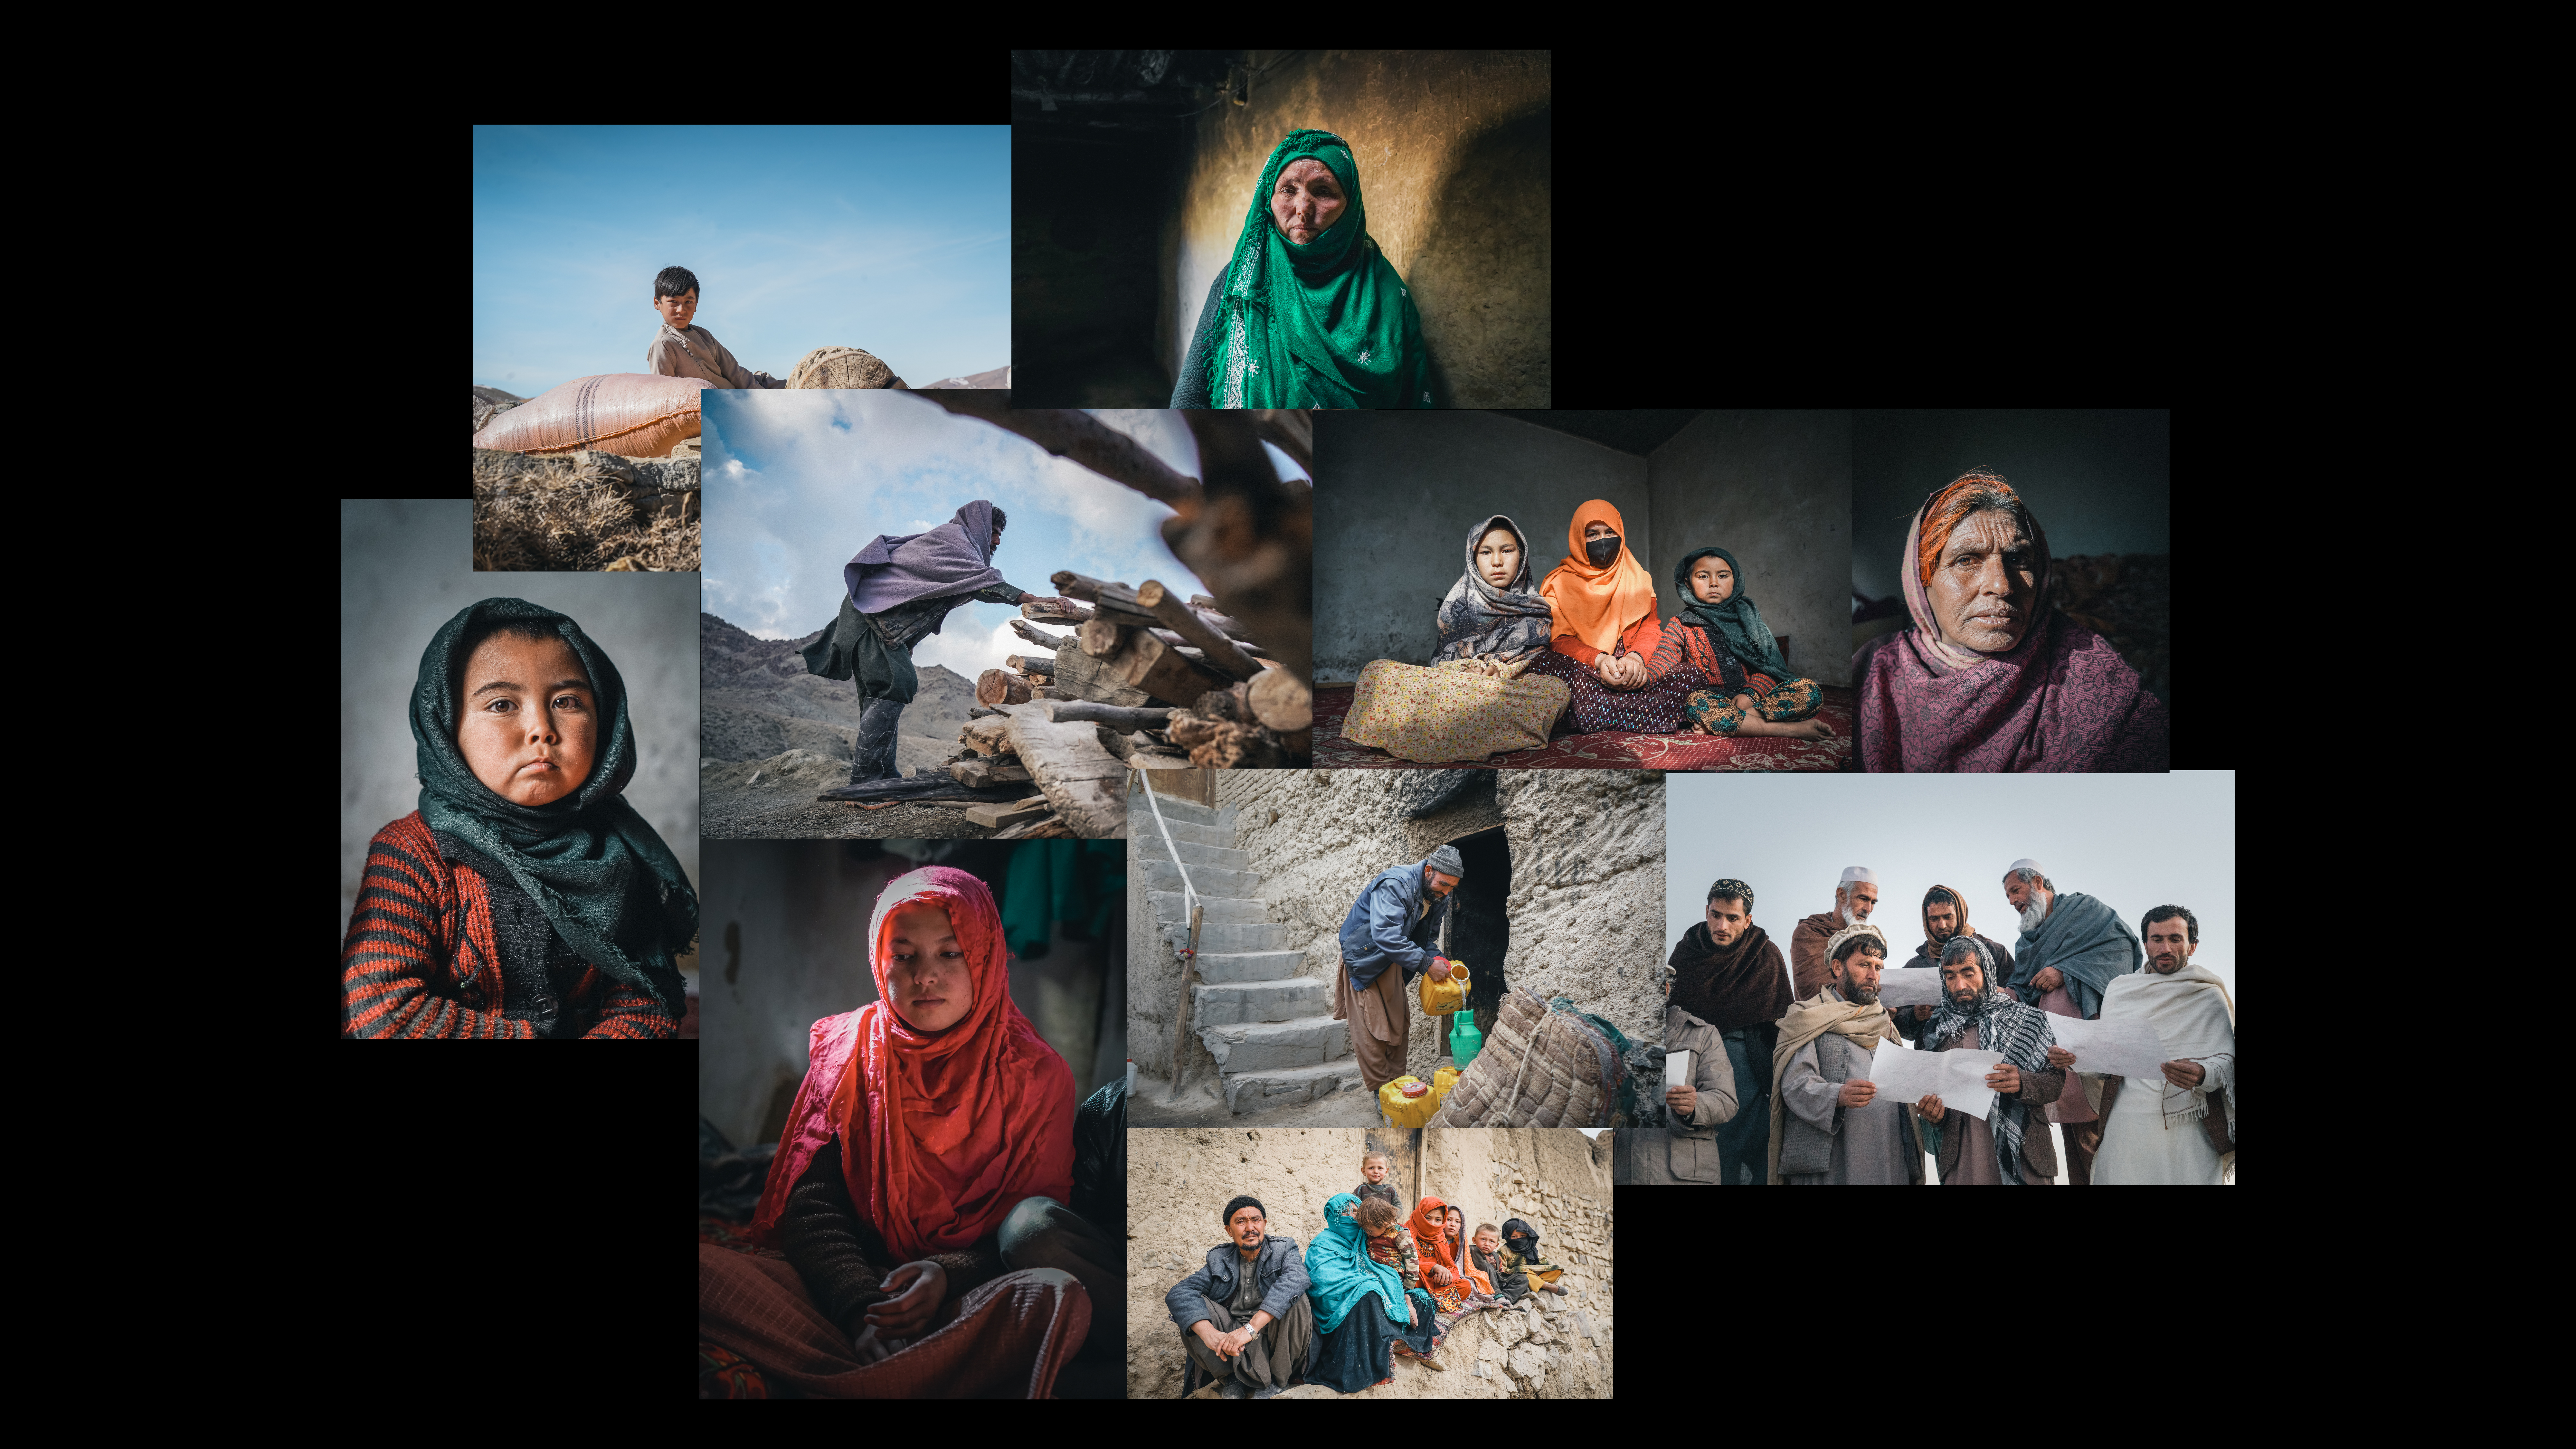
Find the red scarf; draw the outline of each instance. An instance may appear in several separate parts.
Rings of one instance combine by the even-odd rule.
[[[1072,1073],[1060,1055],[1040,1038],[1009,996],[1008,952],[997,910],[985,883],[964,871],[930,866],[895,879],[881,894],[869,927],[870,961],[879,999],[854,1012],[825,1018],[812,1027],[808,1073],[801,1085],[752,1226],[754,1240],[771,1247],[786,1196],[822,1145],[837,1134],[851,1200],[901,1261],[970,1246],[993,1233],[1019,1200],[1032,1196],[1070,1199],[1075,1101]],[[974,1002],[967,1018],[934,1036],[913,1029],[887,1005],[893,910],[918,901],[944,905],[973,977]]]

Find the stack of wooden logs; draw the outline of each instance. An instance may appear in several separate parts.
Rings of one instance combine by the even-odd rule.
[[[1013,655],[1011,670],[987,670],[978,684],[978,702],[990,706],[1038,699],[1079,700],[1110,709],[1153,712],[1162,718],[1070,714],[1054,706],[1056,720],[1088,719],[1102,726],[1103,743],[1138,766],[1187,764],[1216,768],[1302,764],[1311,759],[1312,692],[1203,594],[1184,600],[1155,579],[1133,588],[1068,572],[1054,573],[1052,582],[1073,604],[1027,602],[1013,628],[1026,640],[1056,650],[1052,662]],[[1026,620],[1075,625],[1071,636],[1050,635]]]

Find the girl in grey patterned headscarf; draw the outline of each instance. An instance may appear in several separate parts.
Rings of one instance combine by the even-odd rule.
[[[1435,665],[1459,658],[1489,658],[1498,663],[1510,663],[1548,646],[1552,615],[1549,604],[1534,588],[1526,536],[1508,516],[1496,514],[1477,524],[1466,537],[1464,573],[1444,598],[1438,613],[1439,648],[1432,661]],[[1506,529],[1518,546],[1518,569],[1506,583],[1498,586],[1487,579],[1479,567],[1478,548],[1488,533]]]

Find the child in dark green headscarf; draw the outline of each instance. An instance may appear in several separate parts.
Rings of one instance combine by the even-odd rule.
[[[1691,693],[1683,703],[1692,731],[1727,736],[1779,736],[1807,739],[1832,738],[1832,730],[1813,717],[1822,699],[1816,682],[1795,676],[1780,654],[1777,642],[1743,587],[1740,569],[1730,551],[1709,546],[1686,554],[1675,570],[1674,582],[1684,601],[1683,612],[1669,623],[1653,667],[1689,664],[1717,687]]]
[[[676,1036],[685,996],[674,958],[693,947],[698,899],[667,845],[621,796],[636,770],[636,748],[622,676],[571,618],[516,598],[471,604],[439,629],[422,656],[409,708],[421,786],[418,810],[376,833],[342,955],[343,1037],[659,1038]]]
[[[1328,131],[1295,130],[1283,138],[1265,164],[1229,263],[1210,284],[1171,408],[1426,408],[1431,406],[1419,318],[1405,285],[1366,228],[1365,206],[1355,162],[1346,141]]]

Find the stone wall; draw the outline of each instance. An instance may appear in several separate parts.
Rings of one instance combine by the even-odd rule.
[[[1360,1156],[1372,1144],[1394,1149],[1399,1197],[1436,1196],[1463,1207],[1470,1225],[1521,1216],[1539,1230],[1545,1257],[1564,1266],[1567,1295],[1533,1294],[1537,1313],[1483,1311],[1463,1318],[1441,1351],[1445,1373],[1399,1363],[1393,1383],[1366,1391],[1376,1397],[1609,1397],[1612,1389],[1612,1191],[1607,1147],[1574,1132],[1522,1128],[1410,1132],[1379,1129],[1201,1129],[1130,1132],[1128,1139],[1128,1272],[1129,1398],[1177,1397],[1186,1361],[1163,1296],[1224,1240],[1216,1214],[1238,1192],[1261,1199],[1274,1231],[1306,1245],[1320,1228],[1323,1203],[1361,1181]]]
[[[1254,79],[1245,105],[1216,105],[1200,115],[1182,172],[1178,213],[1165,227],[1162,309],[1155,332],[1164,368],[1177,377],[1211,281],[1230,259],[1266,159],[1285,133],[1302,128],[1329,130],[1349,141],[1358,165],[1369,230],[1404,281],[1420,314],[1439,405],[1464,408],[1551,407],[1551,57],[1547,51],[1310,51],[1283,58],[1281,52],[1252,52],[1255,66],[1273,67]]]
[[[1658,771],[1499,771],[1495,791],[1515,866],[1507,907],[1512,939],[1502,967],[1510,986],[1547,998],[1561,993],[1642,1040],[1660,1040],[1661,1010],[1653,974],[1663,958],[1664,782]],[[1235,846],[1247,852],[1271,920],[1289,925],[1306,974],[1328,980],[1339,963],[1338,930],[1357,893],[1378,870],[1422,858],[1435,843],[1405,819],[1430,771],[1232,771],[1215,776],[1219,799],[1234,811]],[[1150,929],[1131,947],[1130,1040],[1142,1071],[1166,1076],[1177,967],[1151,940]],[[1427,1079],[1445,1057],[1443,1023],[1416,1013],[1407,1052],[1408,1069]],[[1462,833],[1491,823],[1480,810],[1463,806],[1457,822]],[[1131,922],[1145,913],[1131,904]]]

